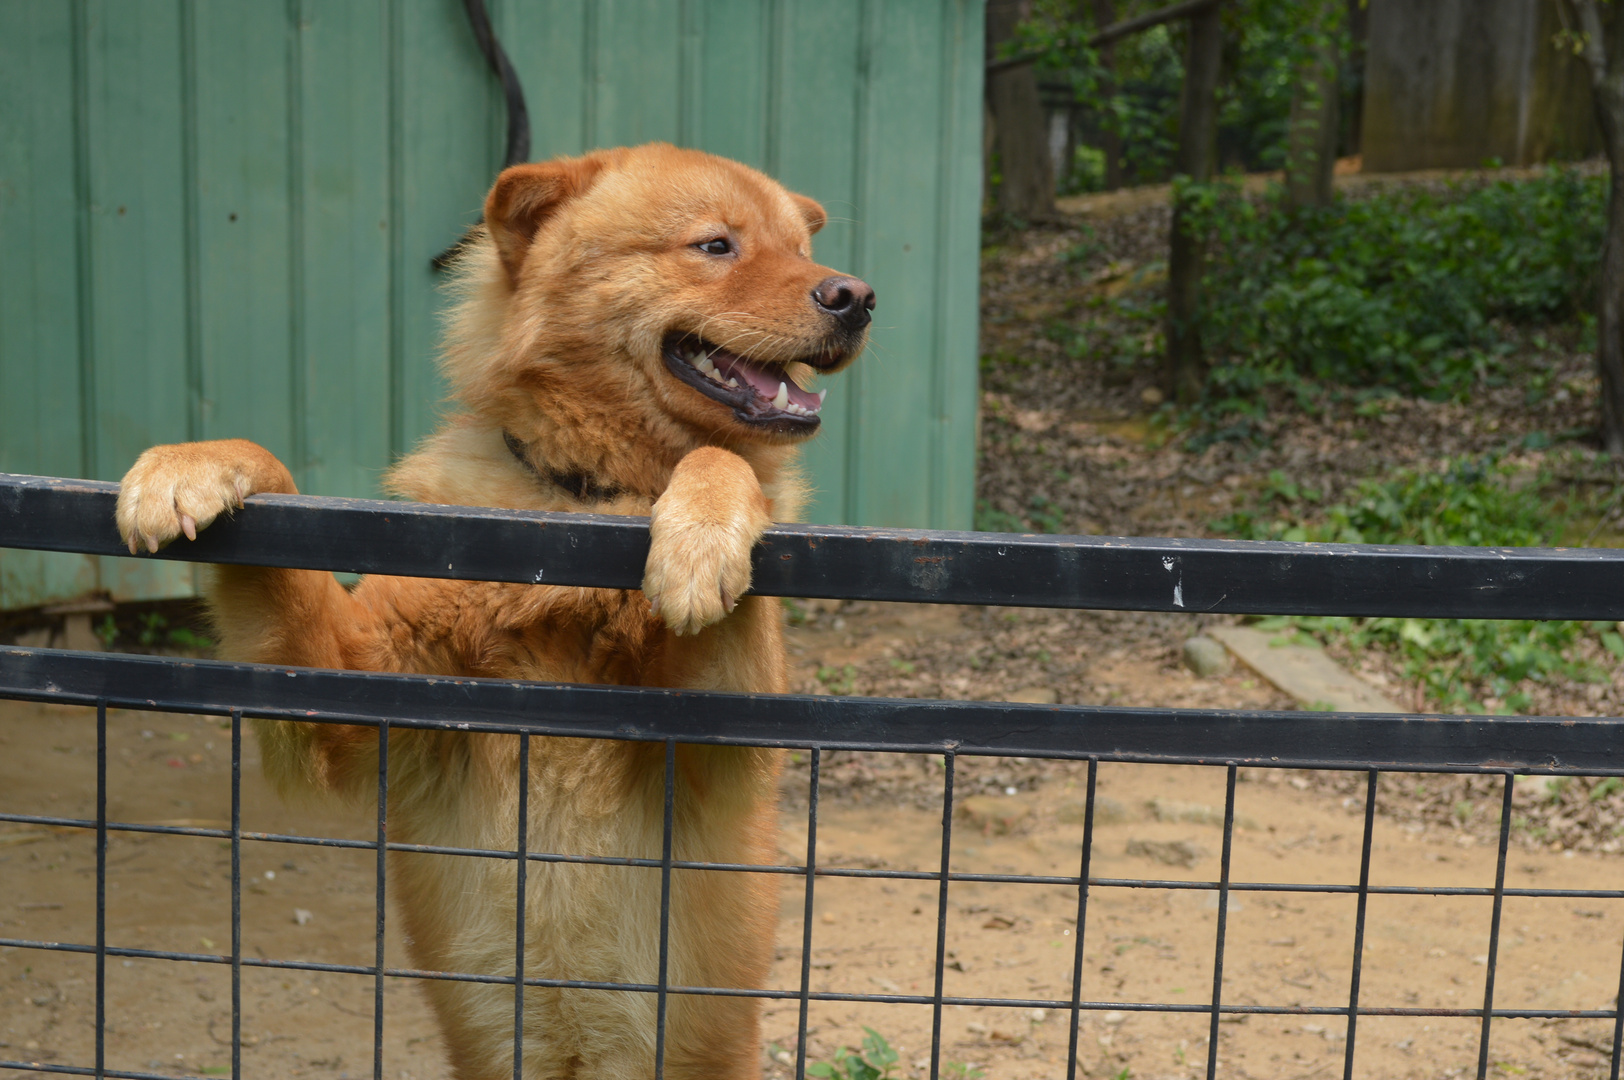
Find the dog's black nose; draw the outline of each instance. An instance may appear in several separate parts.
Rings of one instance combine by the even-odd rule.
[[[811,295],[816,305],[822,310],[836,317],[848,327],[854,330],[867,326],[876,302],[874,290],[863,281],[852,277],[837,276],[826,279],[814,288]]]

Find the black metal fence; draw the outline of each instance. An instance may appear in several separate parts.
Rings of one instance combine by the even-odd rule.
[[[1498,1008],[1494,994],[1505,897],[1624,898],[1624,890],[1508,888],[1506,880],[1514,774],[1624,775],[1624,719],[1250,712],[730,694],[373,674],[0,647],[0,697],[93,705],[97,711],[98,787],[95,819],[3,813],[2,821],[95,830],[97,915],[94,943],[0,938],[0,946],[90,954],[96,958],[96,1060],[78,1065],[0,1059],[0,1069],[131,1078],[161,1075],[105,1068],[105,960],[112,956],[229,965],[233,992],[232,1076],[240,1075],[241,969],[255,967],[366,975],[374,978],[374,1077],[383,1077],[383,989],[386,978],[465,980],[514,986],[516,1078],[523,1072],[520,1020],[528,987],[611,990],[657,996],[657,1076],[670,995],[731,995],[799,1001],[796,1075],[805,1074],[808,1003],[826,1001],[916,1004],[933,1009],[930,1077],[940,1075],[943,1006],[976,1005],[1054,1009],[1071,1018],[1066,1077],[1076,1076],[1079,1017],[1100,1010],[1202,1014],[1208,1017],[1206,1076],[1219,1075],[1219,1019],[1234,1014],[1320,1015],[1347,1019],[1344,1075],[1352,1077],[1361,1016],[1461,1017],[1480,1021],[1477,1076],[1488,1074],[1491,1025],[1502,1018],[1584,1018],[1612,1020],[1610,1077],[1619,1078],[1624,1019],[1619,1011]],[[1229,613],[1612,620],[1624,617],[1624,551],[1426,548],[1189,540],[1027,536],[788,526],[772,528],[755,553],[755,592],[772,595],[1052,607]],[[662,742],[667,775],[663,857],[654,860],[529,851],[523,806],[513,851],[404,845],[387,839],[388,736],[397,727],[518,734],[521,798],[528,796],[528,739],[540,735]],[[258,496],[234,518],[153,558],[494,581],[637,588],[648,548],[645,520],[283,496]],[[810,751],[811,781],[804,866],[688,863],[672,858],[673,765],[677,743],[786,747]],[[381,751],[375,840],[355,840],[243,832],[240,820],[241,726],[245,717],[375,726]],[[653,983],[604,983],[539,976],[523,971],[524,881],[529,862],[650,867],[663,875],[659,975]],[[244,840],[375,850],[377,942],[373,965],[341,965],[242,955],[240,850]],[[804,879],[806,914],[798,991],[670,985],[666,953],[671,872],[675,869],[782,874]],[[385,853],[392,850],[517,861],[515,976],[388,968],[384,965]],[[955,760],[970,754],[1086,761],[1084,831],[1076,875],[988,874],[951,871]],[[1220,873],[1215,881],[1112,879],[1090,875],[1099,762],[1197,764],[1226,770]],[[1359,770],[1366,781],[1359,881],[1343,885],[1231,880],[1237,770],[1246,767]],[[943,994],[949,889],[956,882],[1052,884],[1079,889],[1069,998],[989,998]],[[944,765],[940,869],[931,872],[819,866],[817,847],[819,771],[823,751],[852,749],[940,755]],[[107,834],[122,831],[213,837],[231,844],[232,950],[227,954],[131,949],[106,940]],[[1085,999],[1082,980],[1089,896],[1103,889],[1206,890],[1218,898],[1210,1001],[1189,1004]],[[1504,776],[1494,886],[1381,886],[1370,879],[1377,788],[1383,772],[1481,772]],[[107,714],[109,706],[229,717],[232,742],[230,829],[109,822],[106,809]],[[930,994],[814,992],[811,988],[813,901],[818,878],[903,878],[936,884],[935,982]],[[1239,892],[1351,894],[1357,902],[1347,997],[1315,1005],[1227,1003],[1224,999],[1225,938],[1230,896]],[[1489,897],[1493,901],[1481,1008],[1372,1007],[1359,1000],[1367,900],[1379,894]],[[0,474],[0,546],[124,556],[112,524],[115,485]]]

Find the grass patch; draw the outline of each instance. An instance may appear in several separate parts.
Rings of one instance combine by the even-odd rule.
[[[1571,521],[1586,519],[1592,504],[1610,499],[1616,490],[1586,494],[1571,486],[1563,490],[1549,469],[1521,469],[1491,458],[1448,461],[1436,470],[1404,470],[1385,482],[1363,481],[1346,501],[1325,506],[1323,496],[1274,472],[1252,508],[1213,522],[1214,531],[1239,538],[1326,542],[1477,546],[1552,546],[1562,543]],[[1573,655],[1582,638],[1593,634],[1611,657],[1624,661],[1624,639],[1613,624],[1559,621],[1309,617],[1286,617],[1261,620],[1260,629],[1303,632],[1323,643],[1337,642],[1354,652],[1375,647],[1396,655],[1407,677],[1421,682],[1429,698],[1443,707],[1487,712],[1486,699],[1492,699],[1499,711],[1526,712],[1531,702],[1525,684],[1549,680],[1596,681],[1607,677],[1596,663]]]

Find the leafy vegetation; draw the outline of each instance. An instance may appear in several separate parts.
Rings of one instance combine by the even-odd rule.
[[[1011,533],[1060,533],[1065,531],[1065,521],[1062,510],[1052,501],[1042,496],[1034,495],[1027,502],[1023,514],[1015,514],[998,509],[985,499],[977,499],[973,526],[977,531]]]
[[[186,626],[170,627],[168,619],[157,611],[134,612],[128,620],[134,623],[133,630],[130,626],[120,627],[112,614],[105,615],[102,622],[94,627],[94,631],[106,648],[111,649],[120,643],[133,642],[143,648],[168,647],[200,652],[206,652],[214,647],[213,639]]]
[[[1041,54],[1040,67],[1046,84],[1069,83],[1074,100],[1087,111],[1089,134],[1095,138],[1110,132],[1120,140],[1122,176],[1127,184],[1165,182],[1171,177],[1176,148],[1185,36],[1182,23],[1163,24],[1118,40],[1113,44],[1113,70],[1107,73],[1097,52],[1084,44],[1096,29],[1087,7],[1066,0],[1036,0],[1032,14],[1006,49],[1008,55]],[[1297,0],[1240,0],[1229,5],[1225,19],[1233,46],[1226,63],[1226,79],[1220,90],[1218,145],[1223,163],[1252,171],[1284,166],[1289,115],[1299,64],[1318,46],[1320,35],[1329,32],[1347,49],[1340,8],[1331,5],[1328,27],[1314,5]],[[1070,175],[1059,178],[1065,191],[1101,190],[1105,180],[1104,156],[1094,147],[1080,146]],[[1117,3],[1116,18],[1125,19],[1165,6],[1163,0],[1128,0]]]
[[[1249,200],[1230,182],[1196,189],[1193,224],[1212,238],[1202,331],[1204,345],[1215,364],[1208,393],[1237,407],[1265,385],[1317,380],[1443,398],[1460,398],[1477,383],[1503,377],[1494,323],[1541,324],[1574,317],[1591,306],[1605,216],[1605,178],[1555,168],[1526,181],[1450,186],[1441,192],[1411,187],[1291,213],[1276,196]]]
[[[861,1052],[842,1047],[836,1049],[832,1063],[822,1062],[807,1064],[806,1071],[807,1076],[845,1080],[890,1080],[899,1055],[889,1045],[886,1039],[873,1029],[865,1026]]]
[[[1331,542],[1485,546],[1550,546],[1562,542],[1566,531],[1603,500],[1571,490],[1557,493],[1551,472],[1520,470],[1500,460],[1451,460],[1438,470],[1402,471],[1386,482],[1364,481],[1346,501],[1323,506],[1321,493],[1297,485],[1276,471],[1253,509],[1233,514],[1213,524],[1216,531],[1241,538]],[[1321,642],[1338,641],[1355,653],[1374,646],[1396,654],[1407,677],[1420,681],[1430,699],[1444,706],[1484,712],[1489,698],[1500,711],[1522,712],[1530,705],[1523,683],[1558,678],[1587,682],[1606,677],[1593,663],[1573,657],[1574,647],[1586,634],[1595,634],[1608,654],[1624,661],[1624,639],[1611,624],[1446,619],[1293,617],[1263,620],[1261,629],[1304,633]]]

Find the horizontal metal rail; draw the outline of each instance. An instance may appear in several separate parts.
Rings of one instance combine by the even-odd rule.
[[[1276,882],[1220,882],[1205,880],[1088,877],[1088,887],[1180,891],[1216,891],[1223,887],[1233,892],[1429,896],[1494,896],[1498,890],[1481,886],[1406,886]],[[239,835],[241,841],[376,851],[376,841],[243,831]],[[1046,885],[1078,887],[1080,878],[1066,875],[1002,874],[950,871],[945,878],[951,882]],[[940,872],[815,865],[812,872],[818,878],[856,878],[937,881],[944,879]],[[661,859],[575,855],[530,851],[524,856],[528,862],[582,864],[659,869],[665,865]],[[108,821],[106,832],[230,839],[234,835],[227,829]],[[806,876],[807,867],[791,864],[751,864],[702,862],[673,859],[672,869]],[[1582,889],[1507,887],[1498,892],[1507,897],[1624,900],[1624,889]],[[513,861],[519,857],[516,850],[453,847],[386,842],[385,850]],[[97,829],[96,820],[0,813],[0,821],[64,829]],[[0,939],[0,945],[27,945],[8,939]]]
[[[1246,614],[1613,620],[1624,617],[1624,550],[1421,547],[1184,539],[1022,535],[783,525],[770,529],[754,553],[753,591],[765,595],[1042,607]],[[178,541],[150,558],[443,578],[632,589],[640,587],[648,549],[648,522],[644,518],[561,514],[318,497],[258,495],[230,520],[217,521],[194,541]],[[0,474],[0,546],[129,557],[113,526],[116,484]]]
[[[0,647],[0,697],[180,712],[375,725],[385,716],[390,726],[685,743],[1084,759],[1151,763],[1230,764],[1299,768],[1527,772],[1603,775],[1624,774],[1624,718],[1322,713],[1078,706],[797,695],[763,695],[338,671],[130,655]]]
[[[373,966],[241,957],[240,966],[267,969],[309,971],[327,974],[374,975],[379,970]],[[1075,1006],[1083,1011],[1122,1011],[1212,1014],[1211,1004],[1081,1000]],[[384,977],[513,986],[515,977],[409,968],[384,967]],[[797,990],[669,985],[664,992],[677,995],[744,997],[771,1000],[799,1000],[803,995]],[[525,977],[522,981],[526,987],[659,993],[658,984]],[[222,954],[140,949],[108,946],[102,952],[113,957],[229,965],[233,958]],[[1223,1014],[1304,1015],[1348,1016],[1348,1006],[1223,1004],[1217,1010]],[[825,991],[808,991],[809,1000],[896,1004],[936,1004],[935,995]],[[942,995],[943,1005],[1071,1009],[1072,1001],[1053,998],[1006,998]],[[1483,1009],[1360,1005],[1357,1015],[1425,1017],[1483,1017]],[[1488,1014],[1497,1018],[1614,1018],[1615,1010],[1512,1009],[1494,1008]],[[97,953],[95,945],[0,938],[0,946],[82,954]]]

